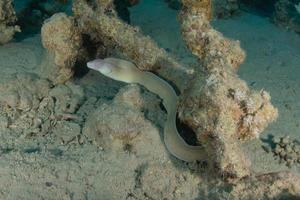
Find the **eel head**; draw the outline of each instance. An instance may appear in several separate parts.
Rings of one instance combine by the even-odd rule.
[[[130,83],[134,82],[135,78],[139,71],[137,67],[132,63],[125,60],[114,58],[106,58],[104,59],[98,59],[91,61],[87,63],[87,67],[89,68],[97,71],[109,78],[119,81]]]

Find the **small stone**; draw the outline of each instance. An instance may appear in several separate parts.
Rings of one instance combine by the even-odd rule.
[[[293,150],[291,146],[292,145],[286,145],[285,149],[287,153],[291,153]]]
[[[280,158],[279,160],[279,164],[282,164],[286,161],[284,159]]]
[[[296,153],[300,151],[300,147],[299,146],[295,144],[293,147],[294,152]]]
[[[280,138],[279,137],[275,137],[274,136],[273,141],[275,144],[279,144],[280,142]]]
[[[9,121],[7,117],[3,115],[1,115],[0,118],[0,128],[3,129],[7,128],[9,123]]]
[[[286,137],[283,137],[281,142],[284,144],[289,144],[290,140],[289,142],[289,136],[284,136]]]
[[[291,154],[287,154],[285,157],[286,162],[288,160],[292,160],[292,155]]]
[[[84,144],[84,138],[80,135],[78,135],[78,142],[80,145]]]
[[[280,157],[284,158],[286,156],[286,152],[284,151],[282,151],[279,153]]]
[[[280,142],[279,145],[283,148],[287,145],[282,142]]]
[[[293,160],[287,160],[286,165],[290,168],[292,166],[293,162]]]
[[[280,154],[280,151],[281,153],[283,149],[278,145],[277,144],[274,150],[275,155],[276,154]]]
[[[296,160],[297,160],[297,154],[294,152],[290,154],[291,158],[291,159]]]
[[[33,123],[33,128],[40,128],[42,123],[42,119],[38,118],[34,118]]]
[[[270,153],[271,149],[270,147],[266,145],[262,145],[263,150],[267,153]]]

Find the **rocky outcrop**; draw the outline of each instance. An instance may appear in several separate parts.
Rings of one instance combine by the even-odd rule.
[[[74,18],[68,16],[64,13],[57,13],[47,20],[45,22],[43,26],[41,31],[42,39],[42,43],[46,50],[44,54],[44,57],[40,72],[41,76],[47,78],[55,83],[64,83],[72,77],[74,72],[73,68],[78,57],[78,53],[82,45],[81,31],[75,26],[75,22]]]
[[[13,0],[0,0],[0,45],[9,42],[13,37],[16,32],[20,32],[21,31],[19,26],[15,25],[16,20],[17,20],[15,12],[13,8],[12,1]]]

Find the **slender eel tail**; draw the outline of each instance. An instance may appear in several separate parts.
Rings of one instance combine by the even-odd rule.
[[[204,148],[201,146],[194,146],[187,144],[185,140],[181,137],[177,130],[176,125],[176,115],[174,116],[168,116],[167,122],[166,122],[164,130],[164,140],[166,147],[170,153],[179,159],[188,162],[196,161],[205,159],[206,157]]]
[[[140,71],[136,77],[140,77],[135,81],[142,85],[152,92],[158,95],[162,98],[164,107],[166,108],[168,115],[167,120],[165,124],[164,131],[164,142],[169,152],[176,157],[181,160],[189,162],[199,160],[203,160],[205,152],[203,148],[199,146],[194,146],[187,144],[183,138],[179,134],[176,127],[176,116],[178,96],[173,88],[169,83],[152,73],[148,72],[144,72]]]

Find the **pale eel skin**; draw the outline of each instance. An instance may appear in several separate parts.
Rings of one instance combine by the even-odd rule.
[[[120,81],[127,83],[137,83],[142,85],[150,91],[156,94],[163,100],[163,104],[167,111],[167,120],[165,124],[164,131],[164,142],[169,152],[176,157],[181,160],[188,162],[199,160],[202,160],[204,151],[202,147],[198,146],[194,146],[187,144],[183,138],[179,134],[177,130],[176,123],[176,118],[178,97],[171,85],[156,75],[150,72],[144,71],[139,70],[134,64],[128,61],[120,59],[114,58],[106,58],[104,59],[98,59],[91,61],[87,63],[88,68],[93,69],[110,78],[115,80]]]

